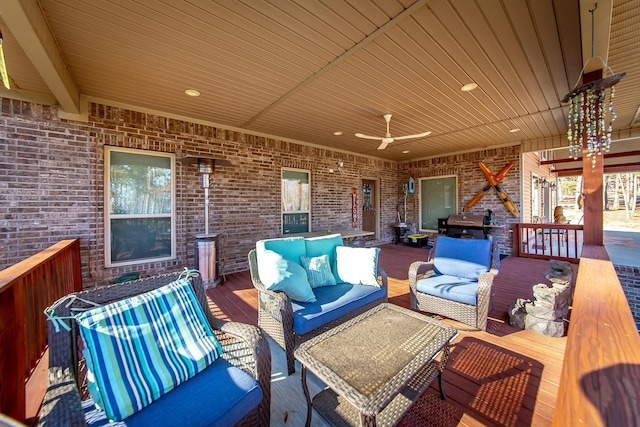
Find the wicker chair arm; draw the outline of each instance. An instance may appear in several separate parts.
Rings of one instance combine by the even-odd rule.
[[[267,338],[261,329],[255,326],[238,322],[226,322],[221,325],[219,330],[227,336],[233,337],[238,339],[226,340],[222,341],[224,350],[223,357],[235,366],[249,372],[256,380],[260,385],[263,395],[263,399],[261,403],[263,418],[269,419],[271,394],[271,353]]]
[[[417,281],[423,278],[429,277],[435,273],[433,269],[433,261],[427,261],[429,262],[421,261],[416,261],[410,265],[408,274],[409,278],[409,282],[411,291],[416,292],[416,287]],[[420,270],[425,269],[423,268],[428,268],[423,274],[419,274]]]
[[[271,355],[269,345],[267,340],[261,329],[255,326],[238,322],[226,322],[221,325],[220,331],[237,338],[243,342],[250,353],[255,363],[254,373],[259,381],[261,376],[267,376],[270,382],[271,360]]]
[[[49,367],[49,385],[43,400],[38,422],[39,426],[53,427],[80,426],[86,426],[86,423],[78,389],[74,378],[69,369],[63,369],[59,367]]]
[[[377,271],[379,284],[384,287],[388,289],[388,278],[386,272],[382,267],[378,266],[378,270]]]
[[[265,290],[264,291],[258,290],[258,302],[260,310],[261,310],[280,322],[288,315],[292,318],[293,316],[293,310],[291,300],[284,292]]]
[[[250,274],[253,286],[258,290],[258,300],[259,308],[281,322],[285,312],[292,312],[291,302],[288,296],[283,292],[269,290],[261,281],[258,272],[257,257],[256,250],[254,249],[249,252],[248,257],[250,268]]]
[[[482,295],[488,294],[491,290],[492,285],[494,278],[497,273],[493,268],[489,272],[481,273],[478,279],[478,295],[479,299]]]

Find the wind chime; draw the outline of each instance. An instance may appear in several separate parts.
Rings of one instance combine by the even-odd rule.
[[[576,159],[583,154],[583,146],[586,147],[586,156],[591,158],[593,168],[595,165],[597,156],[609,151],[611,144],[612,125],[616,117],[613,101],[615,91],[614,87],[627,73],[613,74],[612,70],[602,59],[598,57],[612,75],[608,77],[597,80],[575,87],[561,102],[569,104],[568,125],[567,137],[569,144],[569,157]],[[594,13],[597,8],[597,2],[595,8],[589,11],[592,16],[592,56],[590,60],[594,58]],[[584,67],[579,75],[578,83],[583,77]]]

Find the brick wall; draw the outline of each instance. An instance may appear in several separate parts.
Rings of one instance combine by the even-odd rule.
[[[505,191],[521,213],[520,198],[520,146],[515,146],[499,148],[411,162],[404,165],[404,171],[405,175],[401,177],[401,182],[406,182],[411,175],[417,182],[420,178],[454,175],[458,176],[458,198],[457,203],[458,213],[462,213],[464,207],[488,182],[477,164],[482,161],[495,175],[511,161],[515,164],[500,183],[500,187]],[[482,198],[468,213],[478,215],[485,215],[488,209],[493,210],[492,219],[497,224],[504,225],[504,228],[493,229],[492,234],[495,240],[499,245],[501,253],[510,255],[512,251],[511,224],[521,222],[520,218],[514,217],[506,208],[494,189],[489,189]],[[419,224],[418,198],[417,193],[407,198],[409,222]]]
[[[278,236],[280,232],[280,167],[292,167],[312,170],[312,229],[346,228],[351,226],[351,187],[359,188],[358,201],[362,202],[361,179],[375,177],[380,181],[381,216],[380,243],[392,241],[392,229],[384,225],[393,223],[398,196],[400,166],[396,163],[314,147],[244,134],[213,127],[96,104],[90,104],[88,124],[58,119],[56,108],[3,99],[0,120],[0,230],[0,270],[18,262],[63,239],[80,238],[81,244],[83,281],[86,287],[111,283],[115,277],[129,271],[139,271],[143,277],[193,265],[194,235],[204,231],[204,196],[200,177],[195,166],[176,163],[176,202],[177,260],[113,268],[104,268],[104,228],[103,219],[104,181],[103,158],[105,145],[175,153],[178,160],[185,154],[201,154],[228,159],[234,166],[217,168],[211,177],[210,200],[210,231],[220,233],[220,246],[225,245],[224,273],[247,270],[247,253],[257,239]],[[337,158],[344,162],[341,175],[328,170],[335,169]]]
[[[231,160],[231,168],[218,168],[211,178],[210,201],[210,231],[220,233],[220,245],[227,254],[223,273],[247,270],[246,254],[258,238],[277,237],[280,232],[280,167],[292,167],[312,170],[312,229],[318,230],[351,226],[351,188],[361,188],[361,178],[379,178],[381,211],[379,243],[390,242],[393,237],[390,224],[394,222],[397,207],[403,215],[402,184],[413,178],[458,175],[458,211],[487,183],[477,164],[482,161],[495,173],[513,160],[514,166],[500,184],[520,210],[519,147],[507,147],[398,164],[370,158],[234,132],[223,129],[100,105],[91,104],[88,124],[58,119],[56,108],[12,100],[2,99],[0,122],[0,271],[64,239],[79,238],[81,243],[82,269],[85,287],[111,283],[115,277],[128,271],[139,271],[144,276],[193,265],[194,235],[204,231],[203,191],[200,177],[193,165],[187,166],[176,162],[177,260],[106,269],[104,265],[103,182],[103,146],[107,145],[174,153],[179,160],[185,153],[217,156]],[[638,268],[615,266],[639,325],[640,297]],[[492,188],[472,210],[472,214],[484,214],[492,208],[495,222],[507,225],[518,222],[505,208]],[[407,196],[408,222],[418,224],[418,194]],[[511,234],[496,230],[494,234],[503,254],[511,251]],[[337,158],[344,162],[342,174],[330,173],[328,169],[335,169]],[[361,190],[357,200],[362,201]]]
[[[624,266],[614,265],[616,271],[624,292],[625,294],[639,331],[640,329],[640,268],[636,266]]]
[[[90,188],[90,166],[93,156],[88,142],[91,128],[85,125],[60,122],[54,119],[55,113],[50,107],[3,99],[0,120],[0,255],[0,270],[26,258],[61,240],[77,238],[81,239],[81,250],[84,275],[88,272],[89,256],[89,245],[95,243],[95,232],[91,228],[94,215],[93,192]]]

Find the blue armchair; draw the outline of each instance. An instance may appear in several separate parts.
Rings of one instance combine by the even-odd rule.
[[[480,330],[486,330],[492,283],[500,268],[500,261],[497,247],[491,240],[479,239],[463,239],[438,236],[433,259],[427,262],[420,261],[412,263],[409,270],[410,296],[411,308],[430,313],[441,315],[462,322]]]

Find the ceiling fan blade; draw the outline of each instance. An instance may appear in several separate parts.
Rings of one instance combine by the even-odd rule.
[[[377,148],[377,150],[382,150],[386,149],[386,147],[393,141],[383,141]]]
[[[384,137],[379,137],[371,136],[360,133],[356,133],[355,136],[359,138],[377,140],[382,140],[383,138]]]
[[[401,140],[406,139],[419,138],[427,136],[431,134],[431,132],[429,131],[427,132],[426,132],[418,134],[395,137],[395,140]]]

